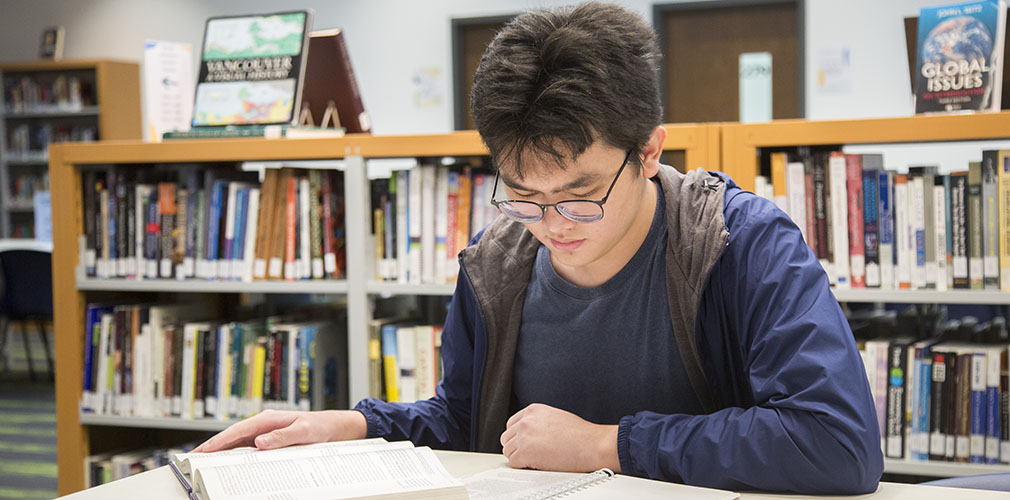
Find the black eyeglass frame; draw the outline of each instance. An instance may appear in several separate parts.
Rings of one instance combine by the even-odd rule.
[[[634,149],[629,149],[618,171],[608,189],[604,197],[600,200],[591,200],[583,199],[563,200],[555,203],[543,204],[526,200],[494,200],[496,193],[499,177],[499,170],[496,169],[496,176],[490,202],[494,207],[498,209],[509,218],[518,222],[529,224],[539,222],[545,216],[547,208],[552,207],[562,216],[577,223],[589,223],[599,221],[604,217],[605,213],[603,205],[606,203],[617,181],[628,162]],[[558,205],[572,202],[589,203],[595,204],[599,206],[600,210],[599,216],[592,219],[585,219],[573,218],[572,214],[568,214],[559,209]],[[529,218],[524,218],[520,219],[512,216],[509,212],[500,208],[503,203],[523,204],[532,206],[536,206],[540,208],[540,216],[535,219]]]

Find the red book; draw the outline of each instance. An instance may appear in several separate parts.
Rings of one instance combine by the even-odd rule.
[[[296,241],[297,207],[296,198],[298,179],[293,176],[288,178],[286,201],[285,249],[284,254],[284,280],[295,280]]]
[[[851,284],[852,288],[865,288],[865,258],[863,234],[863,204],[862,181],[862,159],[860,154],[846,154],[846,178],[848,201],[848,220]]]
[[[822,257],[817,251],[819,243],[818,239],[815,198],[815,187],[814,178],[809,159],[808,157],[805,162],[804,180],[805,186],[805,199],[806,228],[807,243],[818,258]]]

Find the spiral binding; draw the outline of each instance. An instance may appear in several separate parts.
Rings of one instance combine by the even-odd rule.
[[[517,500],[546,500],[566,496],[585,489],[595,484],[610,478],[616,474],[609,469],[604,468],[593,472],[536,492],[530,495],[522,497]]]

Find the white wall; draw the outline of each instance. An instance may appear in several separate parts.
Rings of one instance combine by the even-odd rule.
[[[282,2],[267,0],[160,1],[147,0],[0,0],[0,62],[30,60],[37,56],[39,36],[46,25],[64,25],[66,32],[64,58],[114,58],[140,61],[145,38],[186,42],[199,49],[207,16],[311,8],[315,11],[315,28],[344,27],[365,103],[378,134],[445,132],[453,128],[451,45],[450,23],[452,18],[510,14],[532,7],[570,2],[553,0],[443,0],[439,1],[389,0],[352,1],[348,0]],[[946,0],[806,0],[806,96],[807,118],[820,119],[901,116],[912,114],[902,17],[916,15],[921,6],[950,3]],[[817,54],[822,47],[845,47],[851,50],[851,89],[841,94],[824,94],[816,88]],[[414,74],[432,68],[440,72],[436,83],[442,99],[439,105],[416,105]],[[627,0],[619,2],[642,13],[651,23],[652,0]]]

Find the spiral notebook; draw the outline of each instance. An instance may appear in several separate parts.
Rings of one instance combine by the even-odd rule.
[[[616,474],[606,468],[588,474],[552,472],[514,469],[504,467],[489,470],[470,476],[462,480],[467,490],[470,500],[544,500],[558,498],[581,500],[628,498],[639,500],[676,498],[681,499],[714,500],[731,500],[739,498],[739,494],[729,491],[689,486]]]

